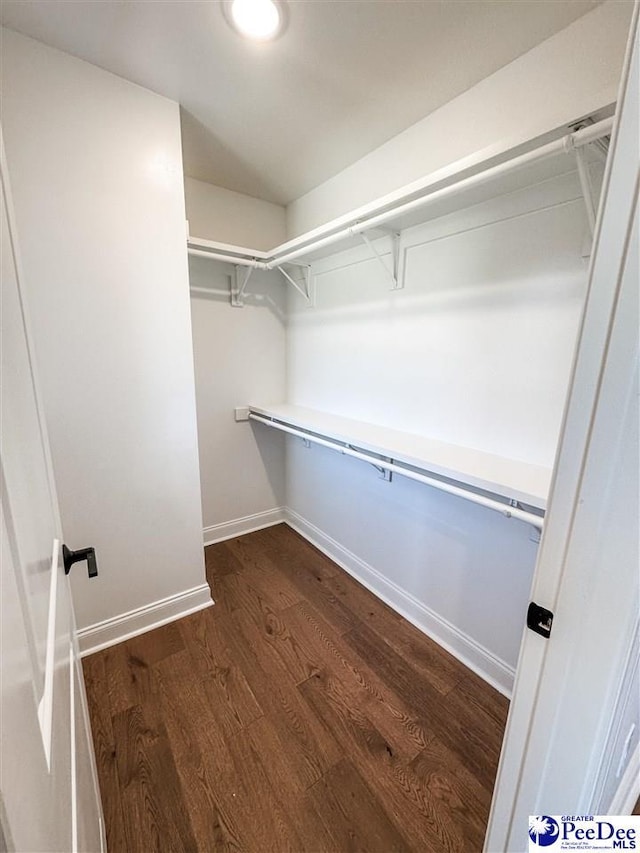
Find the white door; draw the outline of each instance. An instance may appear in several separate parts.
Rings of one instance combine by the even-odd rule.
[[[555,614],[549,639],[525,629],[512,702],[495,790],[485,849],[491,853],[527,850],[528,815],[600,814],[624,807],[610,796],[624,777],[631,781],[629,793],[637,797],[640,780],[637,769],[625,775],[624,765],[637,760],[638,727],[630,721],[640,721],[640,698],[632,687],[639,621],[639,472],[638,453],[639,391],[638,220],[640,67],[636,7],[595,241],[587,301],[557,460],[554,481],[532,592],[532,600]],[[615,732],[616,720],[626,720],[627,731]]]
[[[98,851],[105,850],[100,803],[69,587],[62,560],[62,534],[44,420],[38,396],[34,361],[29,341],[27,308],[20,280],[20,271],[4,151],[0,138],[2,288],[1,293],[1,395],[0,446],[1,532],[0,577],[2,677],[0,683],[0,840],[10,851]],[[72,570],[87,570],[80,562]]]

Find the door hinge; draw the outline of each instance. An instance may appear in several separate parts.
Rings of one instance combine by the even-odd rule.
[[[527,627],[537,633],[546,638],[550,637],[552,626],[554,616],[552,612],[542,607],[534,602],[530,602],[527,613]]]

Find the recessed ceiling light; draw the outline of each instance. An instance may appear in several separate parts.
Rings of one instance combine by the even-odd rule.
[[[266,41],[274,39],[281,31],[284,23],[283,6],[275,0],[231,0],[223,4],[226,16],[231,25],[242,35],[255,41]]]

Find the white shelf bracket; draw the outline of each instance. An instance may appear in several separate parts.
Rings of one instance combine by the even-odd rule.
[[[254,267],[252,266],[243,267],[235,265],[231,288],[231,305],[234,307],[244,307],[244,303],[243,299],[245,290]],[[245,271],[243,275],[241,271]]]
[[[400,232],[389,232],[391,240],[392,269],[389,269],[387,263],[377,250],[373,242],[372,242],[363,231],[358,233],[374,257],[379,261],[391,283],[391,290],[398,290],[403,288],[404,282],[399,275],[400,241]]]
[[[376,470],[377,470],[379,474],[379,478],[387,482],[392,482],[393,474],[392,470],[379,466],[374,463],[371,463]],[[393,459],[385,456],[382,460],[390,464],[393,464]]]
[[[588,119],[572,127],[574,132],[566,138],[565,150],[571,151],[575,154],[581,189],[585,204],[588,224],[591,237],[593,238],[597,212],[587,158],[586,151],[590,150],[606,162],[608,144],[605,140],[599,139],[588,141],[583,145],[576,145],[575,134],[580,131],[588,131],[594,124],[593,120]]]
[[[595,230],[596,212],[593,195],[593,191],[586,158],[586,146],[582,148],[576,148],[575,153],[579,178],[586,209],[587,218],[590,232],[593,238]]]
[[[378,472],[379,478],[387,482],[392,482],[393,475],[393,471],[388,468],[378,464],[374,461],[367,459],[366,461]],[[359,454],[359,451],[349,443],[345,443],[344,447],[340,448],[343,454],[354,452]],[[394,459],[387,457],[381,457],[380,462],[386,465],[394,465]]]
[[[278,270],[303,298],[305,298],[309,305],[313,305],[312,282],[312,278],[311,265],[299,264],[295,264],[304,271],[304,281],[303,285],[293,279],[291,275],[281,266],[277,266]]]

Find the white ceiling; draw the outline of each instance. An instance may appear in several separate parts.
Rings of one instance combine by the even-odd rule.
[[[598,5],[599,0],[289,0],[288,30],[272,44],[253,44],[242,39],[227,25],[217,0],[1,0],[0,19],[4,25],[77,56],[179,102],[182,106],[185,167],[186,174],[233,190],[284,204],[303,194]]]

